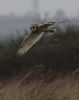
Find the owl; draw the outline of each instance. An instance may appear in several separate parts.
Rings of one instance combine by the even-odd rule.
[[[42,36],[46,33],[50,33],[48,32],[53,33],[57,32],[56,31],[56,27],[58,23],[56,22],[50,22],[43,24],[38,24],[40,25],[36,24],[31,25],[30,29],[31,31],[29,35],[25,37],[20,46],[16,54],[20,56],[24,55],[28,50],[30,50],[33,45],[35,45],[36,42],[42,38]]]

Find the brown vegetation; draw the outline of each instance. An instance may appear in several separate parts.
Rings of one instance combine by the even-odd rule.
[[[79,34],[77,31],[75,34],[75,32],[68,29],[68,32],[64,34],[62,33],[57,33],[52,36],[51,39],[44,40],[44,36],[29,52],[28,50],[28,53],[21,57],[17,57],[16,54],[17,49],[22,39],[22,37],[20,37],[16,40],[12,39],[9,41],[3,42],[5,43],[0,42],[0,100],[78,100],[79,98],[79,55]]]
[[[0,88],[0,100],[78,100],[79,98],[79,80],[77,75],[79,72],[78,70],[75,71],[73,71],[75,72],[69,75],[64,76],[64,78],[61,74],[57,74],[59,75],[53,80],[49,80],[52,78],[51,73],[44,74],[38,75],[37,73],[38,76],[38,78],[35,77],[33,71],[29,73],[22,78],[18,80],[15,79],[9,80],[7,84],[5,85],[4,86],[1,90]],[[36,73],[40,72],[38,71],[36,72]],[[30,80],[27,79],[31,78],[30,79]]]

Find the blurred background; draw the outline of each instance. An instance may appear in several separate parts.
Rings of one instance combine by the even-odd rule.
[[[79,0],[0,0],[0,100],[79,100]],[[30,29],[30,25],[33,24],[40,24],[50,22],[51,22],[54,21],[60,22],[64,21],[64,23],[58,25],[57,27],[57,31],[54,33],[47,34],[45,33],[41,39],[25,54],[22,56],[17,56],[16,53],[25,36],[31,31]]]
[[[69,73],[78,68],[79,68],[79,24],[79,1],[77,0],[33,0],[0,0],[0,76],[10,77],[11,76],[16,76],[17,73],[22,72],[24,75],[24,71],[26,75],[26,72],[32,67],[40,65],[45,66],[45,71],[49,69],[59,72],[58,71],[70,72]],[[21,57],[16,57],[16,54],[17,50],[25,35],[29,34],[30,30],[30,25],[33,24],[37,24],[50,22],[51,21],[64,21],[64,23],[58,26],[56,34],[51,35],[49,39],[46,34],[32,49],[23,56]]]
[[[77,0],[58,0],[60,1],[54,0],[19,0],[21,1],[17,0],[0,0],[0,39],[2,40],[11,35],[11,34],[15,36],[14,37],[18,36],[15,34],[19,33],[21,36],[24,32],[24,30],[28,30],[30,25],[36,23],[42,23],[50,21],[60,21],[67,20],[67,22],[69,21],[68,25],[69,24],[73,24],[78,26],[79,24],[79,1]]]

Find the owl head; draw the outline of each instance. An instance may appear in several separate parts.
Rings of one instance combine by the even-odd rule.
[[[38,26],[37,24],[33,24],[33,26],[32,24],[30,28],[32,32],[36,31]]]

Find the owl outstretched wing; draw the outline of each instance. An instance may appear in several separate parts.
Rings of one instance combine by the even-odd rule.
[[[33,32],[26,37],[25,38],[20,46],[20,47],[17,52],[18,53],[16,54],[21,56],[27,52],[40,38],[41,40],[41,36],[42,37],[44,33],[43,32],[39,33],[33,33]]]

